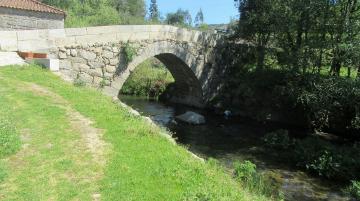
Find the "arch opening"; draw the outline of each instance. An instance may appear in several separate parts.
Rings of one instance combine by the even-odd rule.
[[[174,54],[170,53],[161,53],[153,56],[147,57],[143,59],[137,59],[143,57],[137,57],[133,62],[128,65],[128,69],[121,75],[123,83],[120,88],[120,94],[123,90],[122,91],[122,87],[127,80],[130,76],[138,67],[140,65],[148,61],[149,58],[155,58],[162,63],[171,74],[173,78],[174,82],[168,85],[164,93],[160,95],[160,99],[163,100],[174,103],[184,104],[185,105],[197,107],[204,107],[202,90],[200,82],[195,75],[192,69],[180,58]],[[142,81],[147,80],[145,79],[141,79]],[[166,76],[166,74],[163,75]]]

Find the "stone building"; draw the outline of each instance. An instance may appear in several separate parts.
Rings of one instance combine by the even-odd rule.
[[[20,30],[43,29],[57,29],[64,28],[64,20],[66,16],[65,12],[57,8],[47,5],[36,0],[0,0],[0,30]]]

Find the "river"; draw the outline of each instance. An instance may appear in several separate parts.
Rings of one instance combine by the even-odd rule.
[[[280,127],[276,125],[267,125],[244,119],[233,119],[227,120],[221,116],[214,115],[204,111],[184,106],[169,104],[165,104],[143,98],[127,96],[121,96],[120,99],[125,103],[145,116],[149,117],[160,126],[168,128],[172,133],[177,142],[187,146],[191,152],[203,158],[216,158],[222,165],[231,170],[235,161],[249,160],[256,164],[259,171],[276,176],[276,182],[281,186],[281,190],[284,194],[285,200],[292,201],[348,201],[352,199],[342,194],[340,188],[337,184],[311,176],[300,170],[289,165],[287,161],[282,161],[277,158],[275,152],[270,153],[264,149],[261,138],[268,132]],[[207,123],[199,126],[195,126],[182,123],[174,123],[173,119],[177,115],[185,113],[187,111],[193,111],[205,115]]]

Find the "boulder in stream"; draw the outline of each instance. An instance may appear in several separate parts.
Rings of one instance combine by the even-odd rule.
[[[189,111],[181,115],[177,116],[176,115],[176,119],[180,120],[187,123],[196,125],[205,124],[206,120],[205,122],[205,118],[204,116],[194,112]]]

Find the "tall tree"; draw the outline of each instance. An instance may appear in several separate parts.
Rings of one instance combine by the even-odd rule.
[[[149,7],[150,19],[151,21],[155,21],[155,22],[159,21],[160,15],[159,16],[159,11],[158,7],[157,2],[156,0],[151,0],[150,9]]]
[[[200,9],[197,14],[195,18],[195,19],[194,23],[196,27],[198,27],[203,24],[204,24],[204,17],[202,9],[200,7]]]
[[[278,28],[277,25],[277,11],[276,11],[279,1],[280,0],[235,0],[238,4],[239,7],[240,17],[238,29],[238,33],[239,37],[246,39],[251,42],[256,46],[256,52],[257,68],[262,70],[264,66],[267,47],[272,36]]]

